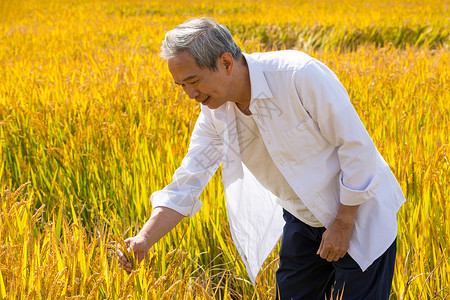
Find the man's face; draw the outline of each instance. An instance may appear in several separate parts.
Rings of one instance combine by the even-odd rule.
[[[223,56],[218,59],[217,63],[218,71],[213,71],[200,68],[196,63],[193,57],[187,52],[183,52],[177,56],[168,60],[168,67],[176,84],[181,85],[189,98],[194,99],[198,102],[209,107],[211,110],[219,107],[230,100],[231,94],[230,86],[232,69],[233,62],[229,63]],[[231,55],[229,56],[232,60]]]

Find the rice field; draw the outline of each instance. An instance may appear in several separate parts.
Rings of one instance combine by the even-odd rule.
[[[239,1],[41,0],[0,0],[0,299],[273,299],[275,292],[275,273],[278,264],[277,247],[267,260],[253,287],[231,239],[226,213],[220,169],[200,196],[204,206],[196,216],[185,220],[153,247],[149,256],[129,276],[117,266],[114,250],[127,237],[135,235],[151,214],[150,194],[168,184],[187,150],[190,135],[201,108],[174,85],[166,64],[159,56],[159,47],[166,31],[192,17],[211,16],[228,27],[245,53],[296,48],[326,63],[340,78],[367,129],[399,181],[408,200],[398,214],[398,250],[391,299],[450,299],[450,206],[446,204],[450,198],[450,3],[436,0],[386,1]]]

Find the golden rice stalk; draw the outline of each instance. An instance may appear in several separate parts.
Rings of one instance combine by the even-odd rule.
[[[39,219],[43,213],[44,211],[45,205],[43,204],[35,213],[32,217],[30,223],[31,226],[33,226]]]
[[[37,293],[35,289],[33,289],[33,290],[29,292],[26,298],[26,300],[29,300],[38,299]]]
[[[92,288],[88,296],[87,297],[88,300],[91,299],[96,299],[96,295],[99,289],[101,284],[102,284],[105,279],[105,275],[102,275],[96,282]]]
[[[149,268],[150,269],[155,265],[157,256],[156,255],[156,254],[150,251],[147,256],[147,261],[146,268]]]
[[[174,289],[175,291],[176,287],[182,284],[182,280],[179,280],[174,283],[162,294],[161,299],[162,300],[166,300],[173,299],[174,293]],[[181,295],[183,295],[183,293],[178,293]]]
[[[26,193],[25,195],[22,195],[24,190],[31,182],[27,182],[23,184],[16,190],[12,194],[10,190],[6,190],[3,195],[1,196],[6,198],[7,203],[12,203],[16,202],[19,197],[20,197],[22,201],[26,197]]]
[[[181,264],[184,259],[187,255],[187,253],[183,251],[178,249],[175,249],[171,251],[166,255],[166,261],[170,263],[166,271],[166,274],[171,274],[175,273],[175,271]]]
[[[126,299],[132,294],[133,288],[134,279],[137,273],[137,271],[132,271],[126,280],[123,284],[120,292],[118,294],[122,296],[118,299]]]
[[[186,252],[179,249],[174,249],[172,250],[166,254],[166,261],[170,261],[176,259],[176,258],[181,260],[185,258],[185,257],[189,255]]]
[[[189,265],[186,270],[185,269],[184,275],[182,279],[182,282],[180,286],[180,294],[183,295],[186,293],[186,288],[190,279],[190,275],[192,270],[192,265]]]
[[[196,292],[197,297],[200,297],[200,299],[204,299],[213,300],[213,299],[201,285],[196,282],[193,282],[192,284]]]
[[[88,289],[91,284],[91,282],[95,280],[95,276],[96,277],[101,274],[98,273],[93,273],[95,274],[91,274],[87,280],[86,279],[85,285]]]
[[[157,280],[154,285],[155,288],[160,287],[164,287],[165,284],[168,279],[167,276],[160,276]]]
[[[58,270],[57,265],[57,261],[53,261],[52,265],[44,268],[46,274],[49,274],[46,276],[46,280],[45,282],[47,283],[44,287],[43,291],[40,292],[43,293],[47,295],[47,299],[51,294],[53,290],[53,286],[52,283],[54,283],[54,279],[57,274]]]
[[[126,245],[124,241],[115,235],[112,236],[112,237],[115,242],[115,245],[114,249],[122,252],[130,263],[131,263],[133,271],[134,270],[136,270],[138,266],[137,267],[137,262],[135,257],[134,255],[134,251],[133,251]]]
[[[56,275],[52,280],[50,283],[52,283],[50,290],[48,294],[48,298],[51,299],[55,299],[60,293],[64,285],[64,280],[61,280],[62,277],[67,273],[68,269],[66,266],[65,268],[58,273]]]

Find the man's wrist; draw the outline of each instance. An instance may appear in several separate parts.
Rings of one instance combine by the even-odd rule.
[[[335,220],[345,227],[349,229],[352,229],[354,225],[356,217],[356,214],[359,207],[359,205],[353,206],[349,206],[342,204],[340,204],[339,210]]]
[[[142,244],[144,249],[147,249],[147,251],[153,246],[150,236],[145,232],[144,232],[141,230],[136,236],[137,239],[141,241]]]

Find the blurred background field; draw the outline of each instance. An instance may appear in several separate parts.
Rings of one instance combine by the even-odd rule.
[[[158,55],[160,43],[166,31],[191,17],[210,16],[227,26],[244,52],[290,49],[302,50],[326,63],[340,78],[363,122],[398,179],[408,200],[399,213],[398,254],[391,299],[444,299],[450,297],[449,217],[450,179],[449,135],[450,121],[450,7],[449,1],[277,1],[188,1],[0,0],[0,190],[2,194],[0,216],[0,299],[99,299],[123,299],[127,297],[147,299],[271,299],[274,295],[277,248],[268,259],[257,279],[256,288],[251,284],[230,237],[219,170],[202,194],[203,208],[197,215],[184,221],[154,247],[148,260],[129,276],[118,268],[114,261],[112,242],[135,234],[151,214],[150,194],[166,186],[187,150],[190,135],[200,108],[175,86],[165,63]],[[15,192],[25,182],[31,183]]]

